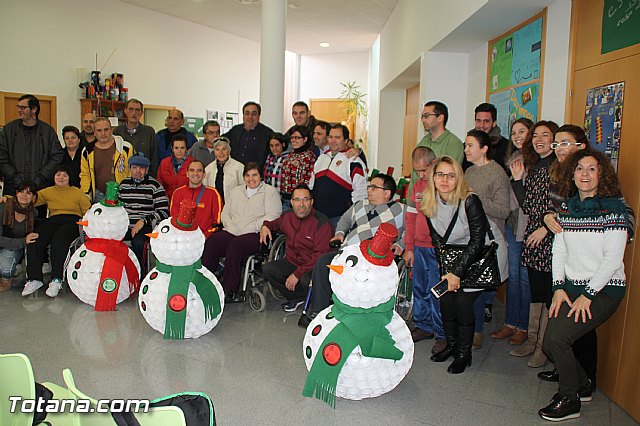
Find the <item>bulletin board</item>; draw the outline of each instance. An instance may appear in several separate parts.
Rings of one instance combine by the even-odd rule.
[[[513,122],[520,117],[525,117],[530,119],[534,122],[538,121],[541,107],[546,25],[546,9],[491,41],[488,45],[487,80],[487,101],[495,105],[498,112],[497,121],[503,135],[507,135]]]

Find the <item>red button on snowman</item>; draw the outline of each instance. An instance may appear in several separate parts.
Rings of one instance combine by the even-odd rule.
[[[342,248],[329,265],[334,304],[319,313],[308,327],[303,343],[303,354],[309,373],[303,392],[303,396],[315,396],[335,407],[335,397],[356,400],[379,396],[395,388],[407,374],[412,364],[414,347],[410,332],[404,321],[394,310],[396,289],[398,281],[398,271],[390,249],[398,234],[397,228],[385,222],[378,229],[373,239]]]
[[[139,296],[139,307],[142,314],[151,327],[164,334],[164,338],[171,339],[196,338],[211,331],[220,320],[224,306],[224,295],[222,287],[214,275],[200,263],[200,259],[204,249],[205,237],[195,222],[196,203],[192,200],[183,200],[180,205],[179,216],[161,221],[149,235],[151,248],[157,260],[156,265],[144,279]]]

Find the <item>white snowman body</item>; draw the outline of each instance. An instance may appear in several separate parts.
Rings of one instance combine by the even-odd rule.
[[[151,248],[157,260],[167,265],[174,266],[189,266],[201,258],[204,247],[205,238],[200,228],[190,231],[180,230],[171,224],[171,219],[165,219],[157,225],[154,231],[158,233],[157,238],[151,238]],[[143,316],[150,326],[161,333],[165,332],[166,312],[169,286],[171,275],[153,268],[142,282],[139,297],[139,307]],[[206,320],[204,305],[193,283],[190,283],[186,299],[186,314],[184,338],[196,338],[211,331],[217,324],[221,318],[224,307],[224,294],[223,289],[215,276],[205,267],[203,266],[197,270],[215,287],[220,301],[221,311],[216,317]]]
[[[103,253],[91,251],[84,243],[71,257],[67,267],[67,279],[71,290],[81,301],[95,307],[103,267],[106,257]],[[120,241],[124,238],[129,226],[129,220],[126,210],[121,206],[105,206],[96,202],[85,214],[82,220],[87,223],[84,230],[88,238],[99,238]],[[129,278],[123,267],[116,303],[120,303],[128,298],[130,294],[129,283]],[[135,266],[139,276],[141,266],[132,250],[128,248],[128,255]]]
[[[395,388],[407,374],[412,365],[414,349],[410,331],[400,316],[394,310],[392,320],[386,326],[397,347],[403,354],[399,361],[364,356],[359,346],[353,349],[342,367],[336,386],[336,396],[348,399],[357,400],[379,396]],[[341,302],[352,307],[370,308],[389,301],[394,296],[398,280],[397,266],[393,262],[388,266],[378,266],[371,263],[362,255],[359,245],[353,245],[343,248],[330,264],[344,267],[342,275],[330,270],[331,289]],[[307,368],[311,369],[316,356],[322,356],[322,345],[327,335],[340,323],[331,312],[332,307],[328,307],[319,313],[308,327],[303,343],[303,354]]]

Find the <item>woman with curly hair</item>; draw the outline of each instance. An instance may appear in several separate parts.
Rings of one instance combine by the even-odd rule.
[[[558,125],[551,121],[542,120],[536,123],[531,129],[522,149],[523,155],[523,164],[510,169],[513,175],[512,187],[524,214],[527,214],[529,218],[524,236],[524,245],[522,255],[522,264],[527,267],[529,279],[531,299],[528,330],[528,340],[519,349],[509,352],[514,356],[525,356],[534,353],[528,362],[528,367],[537,368],[544,366],[547,360],[542,350],[542,340],[547,322],[547,308],[552,298],[551,283],[551,250],[553,235],[542,223],[549,204],[549,190],[550,184],[549,171],[556,158],[551,147]]]
[[[576,360],[572,348],[574,342],[606,321],[616,310],[625,294],[626,282],[623,259],[627,237],[628,218],[627,207],[621,200],[621,193],[616,174],[608,158],[600,151],[585,149],[570,156],[567,160],[567,167],[563,167],[563,176],[558,185],[559,194],[567,199],[558,212],[557,220],[564,231],[555,236],[553,244],[553,296],[549,311],[549,321],[544,340],[544,350],[555,364],[559,377],[558,392],[553,396],[549,405],[539,410],[539,415],[546,420],[558,421],[580,417],[581,402],[591,401],[592,384],[580,363]]]

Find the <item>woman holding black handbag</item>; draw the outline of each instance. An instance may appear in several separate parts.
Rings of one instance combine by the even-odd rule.
[[[479,197],[471,191],[464,178],[461,166],[454,158],[444,156],[437,159],[432,179],[423,198],[421,209],[427,218],[433,242],[439,256],[441,272],[450,271],[443,274],[442,279],[448,281],[448,292],[441,296],[440,301],[443,325],[447,341],[445,349],[433,355],[431,359],[436,362],[444,362],[452,356],[456,357],[448,369],[448,373],[457,374],[464,372],[466,367],[471,365],[471,349],[474,333],[475,322],[473,305],[476,299],[481,293],[481,288],[461,288],[461,281],[469,272],[471,265],[484,253],[485,236],[487,232],[487,219]],[[446,244],[464,245],[464,249],[447,268],[443,268],[443,249]]]

